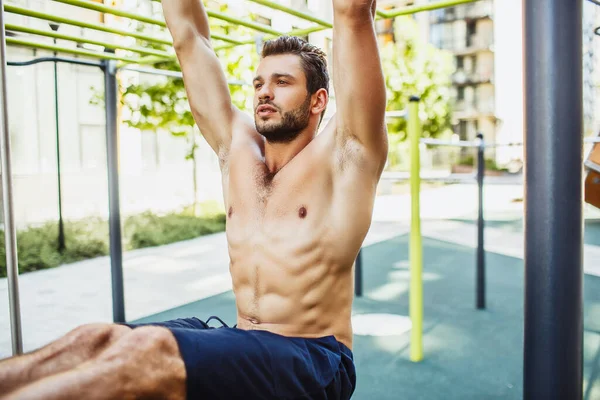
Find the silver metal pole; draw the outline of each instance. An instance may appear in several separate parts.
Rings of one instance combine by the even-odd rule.
[[[6,266],[7,270],[12,344],[13,355],[22,354],[23,350],[22,339],[18,282],[18,262],[16,238],[16,231],[14,220],[10,142],[10,134],[8,130],[8,119],[6,79],[6,48],[3,0],[0,0],[0,102],[1,106],[0,115],[0,147],[3,213],[4,228],[5,236]]]
[[[125,315],[124,284],[123,279],[122,250],[122,242],[119,187],[119,140],[117,128],[117,110],[118,94],[116,75],[116,63],[111,60],[104,60],[106,125],[107,148],[108,183],[109,189],[109,232],[112,285],[113,311],[113,322],[122,323],[126,322]]]

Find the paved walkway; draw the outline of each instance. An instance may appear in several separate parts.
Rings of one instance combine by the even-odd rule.
[[[220,233],[170,245],[127,252],[124,256],[124,282],[127,320],[134,320],[195,301],[230,291],[231,285],[228,269],[227,245],[224,233]],[[58,267],[54,269],[25,274],[19,279],[24,349],[28,351],[43,345],[81,324],[93,322],[112,322],[110,263],[108,256]],[[423,191],[421,201],[424,236],[473,248],[476,238],[475,225],[469,222],[458,222],[450,219],[471,218],[477,210],[476,185],[454,185]],[[408,195],[378,196],[374,211],[374,221],[365,242],[365,247],[409,232],[410,200]],[[522,188],[517,185],[490,186],[485,191],[486,218],[513,220],[522,216],[522,203],[513,201],[522,197]],[[487,228],[486,233],[487,250],[522,259],[523,239],[521,232],[507,232],[500,228]],[[0,358],[11,354],[8,301],[0,309]],[[588,273],[600,274],[600,246],[585,245],[585,266]],[[8,299],[6,279],[0,279],[0,298]]]

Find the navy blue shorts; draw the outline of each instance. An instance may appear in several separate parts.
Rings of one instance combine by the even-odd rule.
[[[349,399],[354,391],[356,383],[355,369],[351,350],[332,336],[309,338],[287,337],[265,331],[249,331],[225,326],[212,329],[207,323],[195,318],[187,318],[163,322],[144,324],[125,324],[133,328],[141,326],[160,326],[168,328],[173,334],[178,344],[187,371],[187,399],[194,399],[320,399]]]

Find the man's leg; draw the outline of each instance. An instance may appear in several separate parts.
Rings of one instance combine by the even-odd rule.
[[[98,356],[70,370],[40,379],[13,392],[2,398],[3,400],[16,399],[88,399],[92,400],[101,399],[152,398],[174,400],[186,399],[186,370],[175,339],[170,331],[161,327],[141,327],[124,335]]]
[[[0,393],[6,394],[24,385],[32,383],[37,380],[54,374],[58,374],[76,367],[91,359],[95,358],[103,351],[113,344],[121,337],[132,330],[126,326],[107,324],[91,324],[78,327],[59,339],[40,349],[30,353],[0,361]]]

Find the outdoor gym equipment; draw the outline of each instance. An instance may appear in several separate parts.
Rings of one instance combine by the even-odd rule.
[[[582,131],[582,0],[524,0],[525,46],[526,185],[525,194],[525,331],[524,354],[524,398],[571,399],[582,398],[582,193],[581,189]],[[3,208],[13,351],[16,355],[22,352],[15,226],[12,193],[10,138],[8,130],[6,88],[6,44],[100,59],[101,63],[78,60],[72,62],[101,67],[105,73],[110,220],[110,244],[113,287],[114,322],[125,322],[123,287],[118,183],[116,125],[116,74],[119,68],[129,65],[143,66],[174,57],[159,53],[150,54],[143,49],[132,49],[142,57],[123,56],[109,52],[101,52],[48,44],[33,40],[5,36],[4,12],[10,12],[51,21],[85,27],[156,43],[171,44],[168,40],[118,30],[99,24],[90,24],[42,14],[32,10],[6,5],[0,0],[0,154],[2,170]],[[164,22],[83,0],[58,0],[63,3],[162,26]],[[378,18],[388,18],[467,3],[474,0],[451,0],[377,12]],[[209,17],[248,27],[268,37],[282,34],[267,26],[212,12]],[[214,40],[225,42],[214,49],[257,43],[254,38],[230,39],[213,35]],[[313,27],[286,33],[300,36],[330,28],[328,22],[311,20],[298,14],[294,14],[315,23]],[[44,36],[91,44],[88,39],[66,37],[44,31]],[[43,34],[26,27],[11,25],[12,30],[34,34]],[[257,3],[275,8],[276,2],[252,0]],[[279,7],[278,11],[291,13],[289,9]],[[60,57],[50,59],[54,61],[64,61]]]

